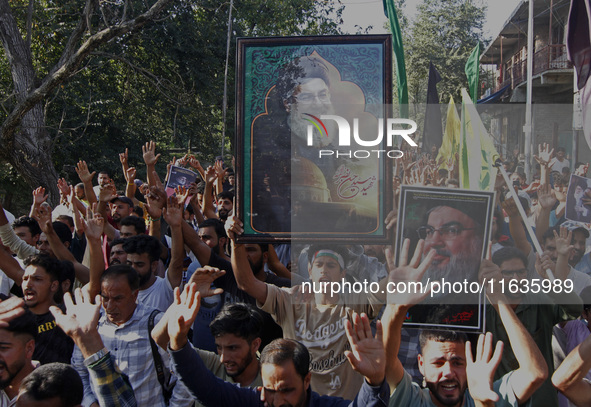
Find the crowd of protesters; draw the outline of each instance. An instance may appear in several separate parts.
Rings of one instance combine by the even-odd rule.
[[[52,209],[42,186],[33,191],[30,214],[14,218],[0,207],[0,395],[0,406],[49,406],[338,406],[342,405],[395,406],[587,406],[591,404],[591,256],[588,224],[566,219],[571,166],[563,149],[540,145],[533,181],[529,185],[517,152],[503,163],[513,185],[498,177],[492,236],[487,256],[475,265],[480,279],[551,279],[574,282],[572,293],[550,293],[544,300],[522,293],[489,292],[485,313],[487,334],[473,334],[441,327],[415,330],[403,326],[409,310],[424,299],[426,293],[352,295],[301,291],[301,284],[308,281],[319,284],[347,279],[372,281],[383,287],[390,282],[420,282],[424,274],[460,257],[478,220],[458,208],[442,206],[431,212],[447,222],[429,216],[413,255],[405,241],[396,266],[390,247],[369,245],[239,243],[244,224],[234,213],[235,170],[218,161],[206,169],[190,154],[169,164],[196,171],[198,182],[167,191],[165,175],[156,173],[156,143],[144,144],[142,169],[130,166],[127,152],[119,154],[126,185],[114,185],[114,169],[97,173],[81,160],[75,168],[81,182],[73,186],[59,179],[60,204]],[[458,166],[455,157],[439,157],[436,146],[425,153],[408,150],[396,165],[395,188],[405,184],[458,188]],[[591,209],[591,190],[581,187],[578,214]],[[523,219],[508,188],[514,188],[528,218]],[[572,172],[584,178],[589,165],[576,162]],[[397,213],[395,206],[386,219],[389,228],[395,228]],[[535,236],[528,236],[526,225],[534,226]],[[536,252],[534,240],[540,241],[542,252]]]

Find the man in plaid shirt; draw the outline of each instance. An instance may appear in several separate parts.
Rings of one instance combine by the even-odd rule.
[[[116,265],[107,269],[101,277],[101,296],[104,313],[99,320],[98,331],[105,346],[105,352],[109,351],[117,366],[128,378],[139,406],[185,406],[191,404],[192,400],[187,391],[181,383],[176,383],[169,405],[165,401],[162,387],[158,379],[149,338],[148,321],[153,309],[136,303],[139,286],[139,276],[133,268],[127,265]],[[84,359],[79,348],[75,348],[72,363],[79,373],[84,383],[84,397],[82,405],[98,407],[99,403],[96,394],[101,391],[90,381],[88,368],[101,361]],[[165,373],[169,372],[169,357],[166,352],[160,351]],[[160,318],[160,314],[155,317],[155,324]]]

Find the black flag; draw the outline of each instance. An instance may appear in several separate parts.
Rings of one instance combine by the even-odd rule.
[[[429,72],[427,94],[427,104],[425,116],[423,140],[423,151],[430,152],[431,147],[435,144],[439,150],[442,143],[443,133],[441,112],[439,104],[439,98],[436,86],[441,80],[441,76],[432,63],[430,61],[429,66]]]

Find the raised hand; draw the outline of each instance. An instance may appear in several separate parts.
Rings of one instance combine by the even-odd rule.
[[[50,309],[55,319],[57,325],[67,334],[71,337],[79,348],[84,358],[86,358],[94,354],[105,347],[97,328],[99,317],[100,303],[100,296],[97,295],[94,299],[95,303],[93,304],[88,291],[84,289],[76,288],[75,292],[76,304],[73,303],[70,293],[64,294],[64,303],[66,306],[66,314],[63,313],[61,309],[55,306],[51,306]]]
[[[95,171],[91,173],[89,172],[88,167],[85,161],[82,160],[78,162],[76,167],[76,171],[80,179],[83,183],[91,182],[93,177],[96,173],[96,171]]]
[[[156,144],[154,141],[150,141],[145,144],[142,148],[142,152],[144,161],[148,166],[152,166],[156,164],[161,155],[162,154],[155,154],[156,148]]]
[[[430,265],[436,253],[435,249],[430,251],[421,262],[422,253],[425,244],[423,239],[419,240],[412,259],[408,262],[408,257],[410,245],[410,239],[405,239],[401,251],[399,266],[395,266],[391,248],[386,248],[386,255],[388,266],[390,272],[388,280],[393,283],[401,283],[408,287],[417,286],[417,283],[421,281],[424,274]],[[423,293],[418,290],[408,290],[404,293],[388,293],[387,300],[387,304],[412,305],[417,304],[427,297],[429,291],[427,290]]]
[[[128,148],[126,148],[124,153],[119,153],[119,158],[122,165],[123,173],[126,179],[127,180],[128,180],[127,175],[127,171],[129,167],[128,156]]]
[[[64,303],[66,307],[66,314],[63,313],[61,309],[56,306],[51,306],[50,310],[55,318],[57,324],[64,332],[70,336],[79,336],[96,331],[99,319],[101,303],[99,294],[96,297],[93,304],[87,291],[76,288],[75,293],[76,302],[75,305],[69,292],[64,295]]]
[[[126,168],[128,168],[128,148],[126,148],[124,153],[119,153],[119,158],[122,165],[123,166]]]
[[[24,301],[22,298],[14,296],[16,297],[11,297],[5,300],[0,303],[0,328],[5,328],[9,326],[10,321],[24,313]]]
[[[499,400],[498,394],[494,392],[493,385],[494,375],[502,358],[503,344],[501,341],[497,342],[494,352],[492,350],[493,342],[492,333],[489,332],[485,335],[480,334],[477,344],[475,358],[472,354],[471,344],[468,340],[465,345],[466,359],[466,372],[469,390],[470,394],[474,400],[485,405],[492,405]]]
[[[196,289],[200,294],[201,298],[209,297],[215,295],[222,294],[224,289],[218,288],[215,289],[211,288],[212,283],[218,278],[222,276],[226,273],[224,270],[220,270],[209,266],[204,266],[206,267],[199,268],[195,271],[189,280],[188,284],[194,284]]]
[[[100,190],[98,200],[101,202],[110,202],[115,198],[118,196],[115,188],[114,185],[109,184],[99,188],[101,189]]]
[[[96,214],[92,215],[92,211],[88,208],[87,213],[89,213],[87,220],[83,222],[86,236],[89,239],[93,239],[97,240],[100,239],[103,232],[104,224],[104,218],[100,214]]]
[[[545,143],[538,145],[538,155],[534,155],[534,159],[542,166],[548,167],[548,165],[553,155],[554,149],[549,150],[551,149],[550,148],[549,144]]]
[[[167,199],[166,193],[160,182],[159,186],[149,186],[149,192],[146,196],[146,208],[149,215],[153,218],[159,218],[162,213],[162,208],[166,205]]]
[[[174,227],[181,226],[183,221],[183,206],[178,202],[176,197],[172,196],[168,198],[167,207],[163,208],[163,215],[166,221],[170,227]]]
[[[170,340],[170,348],[173,350],[180,350],[187,342],[187,335],[197,315],[200,305],[200,295],[196,290],[196,285],[192,283],[186,286],[181,295],[178,286],[174,291],[174,301],[167,311],[168,317],[168,333]]]
[[[71,187],[64,178],[59,178],[57,182],[57,185],[61,195],[65,198],[66,198],[70,195]]]
[[[41,205],[42,203],[46,201],[48,197],[49,196],[45,194],[45,188],[41,187],[39,187],[34,190],[33,191],[33,202],[35,206]]]
[[[196,170],[201,174],[205,173],[204,172],[204,170],[199,161],[195,156],[191,155],[188,158],[188,162],[189,166],[190,166]]]
[[[558,255],[562,255],[569,256],[571,253],[574,247],[571,243],[572,239],[572,231],[570,231],[565,227],[560,227],[560,235],[555,231],[553,231],[555,239],[556,249]]]
[[[188,154],[185,154],[183,157],[177,160],[176,161],[176,165],[179,166],[185,167],[187,164],[188,158]]]
[[[244,232],[243,223],[238,217],[233,215],[234,216],[229,216],[224,225],[227,234],[230,239],[233,240]]]
[[[219,160],[217,160],[214,165],[214,168],[217,178],[223,179],[226,175],[228,170],[223,168],[223,161]]]
[[[205,181],[208,183],[212,183],[216,181],[217,177],[216,171],[214,167],[210,166],[209,166],[206,171],[205,174]]]
[[[376,324],[376,333],[375,338],[372,334],[369,319],[365,313],[361,314],[353,313],[353,325],[348,319],[346,322],[346,333],[351,346],[351,351],[345,351],[345,355],[349,361],[354,370],[366,377],[368,383],[372,386],[380,386],[385,377],[386,363],[385,351],[382,341],[383,333],[381,321],[378,320]]]
[[[174,190],[179,205],[184,205],[190,193],[190,189],[184,186],[176,186]]]
[[[129,167],[126,171],[125,176],[128,183],[133,183],[136,178],[136,176],[137,172],[135,167]]]
[[[577,167],[579,168],[576,168],[574,174],[580,176],[585,177],[589,168],[589,164],[588,163],[586,164],[582,164]]]

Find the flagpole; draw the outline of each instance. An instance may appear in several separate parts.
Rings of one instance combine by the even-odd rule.
[[[523,128],[525,135],[525,143],[524,147],[525,157],[525,173],[527,178],[527,182],[531,183],[532,179],[531,168],[532,131],[532,87],[533,65],[534,51],[533,53],[534,39],[533,29],[534,19],[534,0],[529,0],[528,33],[527,56],[527,82],[526,89],[527,93],[526,104],[526,111],[525,124]]]
[[[232,32],[232,14],[233,4],[234,0],[230,0],[228,21],[227,38],[227,43],[226,56],[224,76],[224,84],[222,114],[222,134],[221,153],[222,161],[224,156],[225,144],[226,123],[227,111],[227,104],[228,106],[227,98],[228,66]]]
[[[515,190],[507,173],[502,164],[502,162],[500,159],[495,162],[495,165],[501,173],[508,187],[510,193],[523,220],[523,222],[534,246],[536,253],[542,253],[543,251],[537,238],[531,226],[527,220],[527,216],[519,199],[518,195]],[[548,277],[550,281],[556,280],[550,268],[546,269]]]

